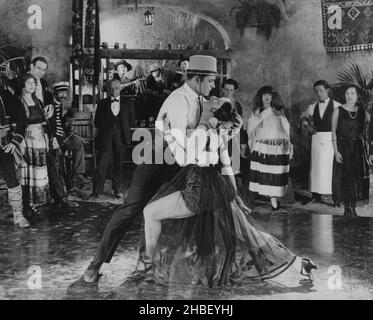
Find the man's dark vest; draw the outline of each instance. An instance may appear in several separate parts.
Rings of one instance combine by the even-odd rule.
[[[332,127],[332,117],[334,110],[334,103],[332,99],[330,99],[327,107],[325,111],[322,119],[321,120],[319,108],[319,103],[316,104],[313,115],[313,120],[315,128],[317,132],[331,132],[332,130],[331,125]]]

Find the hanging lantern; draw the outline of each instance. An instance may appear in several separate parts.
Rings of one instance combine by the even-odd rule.
[[[154,8],[150,8],[149,10],[148,8],[144,14],[145,18],[145,26],[149,26],[153,24],[154,20]]]

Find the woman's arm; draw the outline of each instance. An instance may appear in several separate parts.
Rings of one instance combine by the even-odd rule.
[[[227,176],[234,188],[237,194],[237,188],[233,170],[231,164],[231,160],[229,156],[228,149],[228,145],[227,141],[223,141],[220,146],[219,151],[219,155],[220,161],[222,165],[221,174]]]
[[[261,113],[255,114],[253,113],[248,120],[247,129],[247,134],[249,139],[251,139],[255,136],[256,130],[258,127],[258,126],[262,124],[262,120]]]
[[[337,145],[337,138],[336,131],[338,126],[339,112],[339,108],[335,108],[337,109],[334,109],[332,119],[332,142],[336,160],[338,163],[342,163],[343,159],[342,160],[342,155],[339,153]]]

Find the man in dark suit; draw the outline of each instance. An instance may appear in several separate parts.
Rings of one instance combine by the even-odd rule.
[[[97,199],[99,195],[103,193],[107,170],[111,159],[113,159],[113,169],[112,186],[114,197],[118,199],[122,197],[120,193],[120,187],[122,172],[124,146],[129,145],[131,141],[130,127],[134,125],[135,120],[131,115],[128,108],[124,105],[120,103],[120,98],[121,84],[119,79],[115,78],[108,82],[108,87],[110,91],[110,96],[100,102],[97,108],[94,121],[97,131],[96,143],[98,151],[98,159],[97,170],[94,183],[93,192],[90,197],[92,199]]]

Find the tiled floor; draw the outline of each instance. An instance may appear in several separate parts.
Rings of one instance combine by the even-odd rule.
[[[139,287],[125,281],[127,276],[134,270],[140,222],[138,220],[119,247],[111,263],[103,266],[102,271],[103,275],[98,284],[87,285],[82,282],[81,277],[94,253],[106,224],[116,204],[107,196],[107,202],[101,203],[80,202],[80,207],[66,210],[46,209],[28,230],[22,230],[14,227],[8,211],[4,209],[0,212],[0,299],[173,299],[304,299],[373,299],[373,218],[373,210],[369,207],[357,212],[365,216],[354,219],[347,219],[341,215],[343,211],[324,204],[314,205],[302,205],[299,201],[291,205],[284,205],[280,212],[271,213],[268,203],[258,202],[253,215],[264,227],[281,240],[298,255],[311,257],[320,267],[315,273],[315,280],[312,287],[302,286],[290,279],[283,279],[282,286],[255,281],[220,290],[208,290],[195,287],[182,287],[167,288],[150,284]]]

